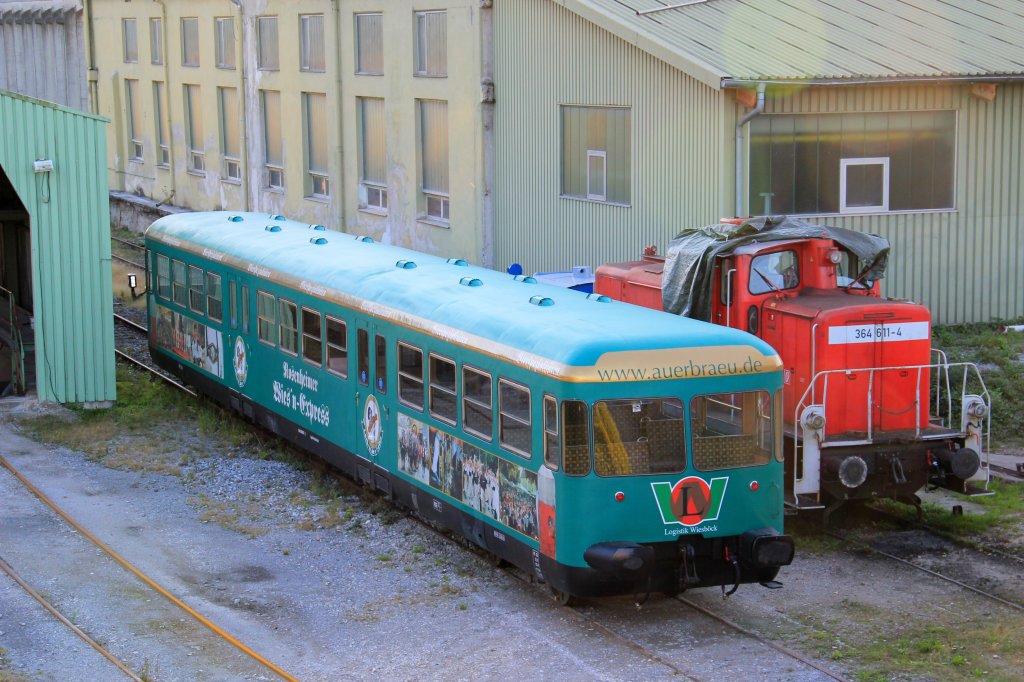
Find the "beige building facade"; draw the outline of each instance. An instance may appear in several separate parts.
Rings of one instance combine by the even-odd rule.
[[[159,205],[195,210],[249,210],[277,214],[433,253],[487,263],[492,261],[486,144],[489,110],[481,33],[489,24],[489,10],[470,0],[419,6],[409,2],[327,0],[240,2],[221,0],[95,0],[86,7],[94,109],[112,120],[109,142],[109,179],[112,191],[143,197]]]

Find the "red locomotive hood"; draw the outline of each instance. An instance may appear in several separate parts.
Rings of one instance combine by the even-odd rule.
[[[823,289],[805,288],[794,296],[783,296],[777,299],[766,301],[764,305],[765,312],[776,311],[808,319],[824,325],[835,325],[855,323],[884,323],[890,321],[899,321],[930,322],[930,312],[927,307],[908,301],[867,296],[859,293],[850,293],[840,289]]]

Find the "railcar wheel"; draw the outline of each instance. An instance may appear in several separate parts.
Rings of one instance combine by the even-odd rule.
[[[575,606],[576,602],[576,598],[572,595],[566,592],[560,591],[553,587],[549,587],[552,600],[560,606],[568,607]]]
[[[502,569],[507,567],[510,565],[508,561],[495,554],[488,552],[487,559],[491,566],[495,568]]]

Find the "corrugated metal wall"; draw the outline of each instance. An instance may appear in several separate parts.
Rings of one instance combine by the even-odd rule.
[[[548,0],[518,0],[495,4],[495,152],[496,164],[495,221],[496,265],[501,268],[518,261],[529,271],[565,270],[572,266],[638,258],[644,245],[657,244],[661,249],[682,227],[709,224],[729,210],[732,187],[732,129],[726,126],[732,96],[712,89]],[[560,108],[560,104],[630,106],[633,133],[631,206],[625,207],[560,197]]]
[[[1024,171],[1021,166],[1024,156],[1024,84],[999,85],[994,102],[971,96],[969,86],[908,86],[809,88],[768,96],[765,113],[794,113],[873,112],[944,109],[957,111],[956,210],[886,215],[825,217],[819,221],[885,236],[892,242],[890,268],[883,286],[886,293],[928,304],[937,323],[949,324],[1013,318],[1024,314]]]
[[[110,256],[109,204],[106,168],[105,119],[0,91],[0,158],[0,163],[31,217],[32,262],[35,316],[37,385],[39,400],[82,403],[110,401],[116,397]],[[52,159],[56,169],[50,173],[33,173],[33,160]]]

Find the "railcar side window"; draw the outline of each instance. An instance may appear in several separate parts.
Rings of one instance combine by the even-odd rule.
[[[398,395],[400,402],[421,411],[424,403],[423,354],[421,349],[399,342],[398,347]]]
[[[326,319],[327,335],[327,367],[328,371],[343,378],[347,378],[347,364],[348,360],[347,349],[347,326],[345,322],[327,315]]]
[[[386,379],[387,375],[386,352],[386,340],[383,336],[379,334],[375,336],[375,372],[376,388],[379,393],[386,393]]]
[[[298,331],[297,304],[282,298],[279,301],[279,345],[281,350],[292,355],[298,355]]]
[[[229,280],[229,318],[231,329],[237,329],[238,325],[237,308],[237,283],[233,280]]]
[[[589,413],[587,404],[581,401],[573,400],[566,400],[562,402],[563,469],[567,474],[581,476],[588,474],[591,470]]]
[[[146,261],[145,259],[147,274],[146,283],[149,291],[154,292],[157,290],[156,283],[156,270],[155,261],[156,257],[154,253],[151,249],[147,248],[146,251]]]
[[[322,366],[323,349],[322,332],[322,321],[321,314],[317,311],[303,307],[301,317],[302,343],[302,354],[304,360],[318,366]]]
[[[170,261],[167,256],[157,254],[157,290],[158,296],[169,301],[171,295]]]
[[[249,334],[250,328],[250,310],[249,287],[244,285],[241,288],[241,320],[243,333]]]
[[[532,443],[531,414],[531,396],[528,388],[504,379],[499,379],[499,442],[501,446],[510,451],[531,458]]]
[[[273,295],[258,290],[257,298],[258,336],[260,341],[269,345],[276,346],[277,341],[276,310],[276,302]]]
[[[172,260],[173,302],[183,307],[187,304],[186,269],[185,263],[178,260]]]
[[[774,414],[775,424],[783,424],[784,396],[782,388],[776,390],[774,404]],[[785,452],[783,446],[783,433],[782,428],[774,429],[775,439],[774,445],[775,447],[775,457],[778,462],[784,462]]]
[[[189,305],[190,309],[200,314],[205,314],[204,285],[204,273],[201,268],[194,266],[189,266]]]
[[[558,469],[561,458],[561,448],[558,417],[557,401],[551,396],[545,395],[543,399],[544,429],[545,438],[544,447],[544,462],[550,469]]]
[[[492,379],[489,373],[464,365],[462,373],[463,393],[463,426],[466,431],[474,434],[487,441],[491,441],[493,437],[493,412]]]
[[[772,427],[773,400],[767,391],[751,391],[698,396],[692,399],[690,405],[690,426],[694,464],[697,469],[706,471],[762,465],[771,461],[776,444],[776,436]]]
[[[785,251],[768,253],[759,255],[753,258],[749,275],[748,287],[751,294],[760,294],[794,288],[799,285],[799,277],[797,257],[795,251],[787,250]]]
[[[429,360],[430,377],[429,382],[429,408],[431,415],[441,420],[452,424],[456,424],[457,414],[456,381],[456,362],[430,353]]]
[[[359,383],[365,386],[369,386],[369,353],[368,332],[363,329],[357,329],[357,370]]]
[[[210,319],[218,322],[222,321],[223,313],[222,290],[221,284],[222,280],[220,275],[208,271],[206,284],[207,286],[207,314]]]
[[[603,476],[637,475],[661,473],[677,473],[683,471],[686,464],[684,430],[684,414],[681,400],[675,398],[647,398],[600,401],[594,405],[594,459],[596,472]]]

